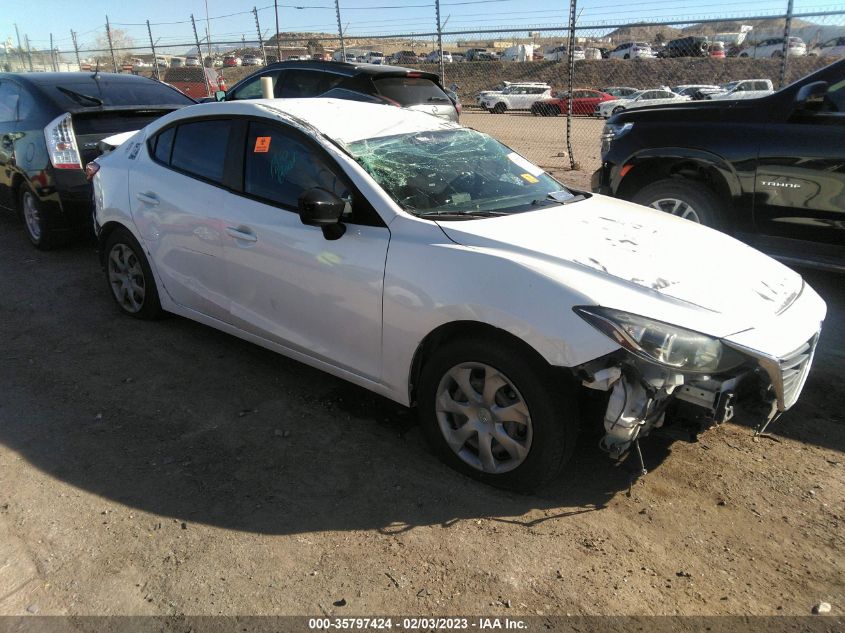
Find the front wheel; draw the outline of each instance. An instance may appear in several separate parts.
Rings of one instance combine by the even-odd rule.
[[[618,114],[624,111],[626,109],[625,108],[621,106],[617,106],[612,109],[612,114]]]
[[[633,202],[659,210],[709,227],[720,228],[722,223],[720,217],[720,201],[714,192],[702,184],[695,182],[673,179],[664,179],[648,185],[636,193],[632,198]]]
[[[572,454],[578,427],[575,396],[569,385],[553,382],[551,370],[540,360],[531,358],[516,346],[479,339],[465,339],[437,349],[423,366],[418,402],[421,425],[427,440],[441,460],[462,473],[492,485],[527,492],[555,477]]]
[[[497,103],[493,108],[491,111],[496,114],[500,114],[504,113],[506,109],[507,109],[505,104],[503,103]]]
[[[128,230],[119,227],[109,235],[104,245],[106,277],[114,299],[123,313],[139,319],[152,320],[160,318],[165,314],[161,307],[153,273],[140,245]]]

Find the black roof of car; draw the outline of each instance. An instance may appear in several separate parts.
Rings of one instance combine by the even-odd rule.
[[[109,83],[147,82],[152,80],[146,77],[124,73],[108,73],[89,71],[79,72],[50,72],[0,73],[0,77],[13,77],[20,82],[38,86],[50,86],[71,80],[75,83],[83,83],[87,77],[93,85],[97,80],[105,80]]]
[[[258,72],[264,73],[269,70],[280,69],[313,69],[349,76],[353,76],[362,74],[375,76],[382,75],[389,76],[406,75],[411,72],[419,76],[439,81],[439,76],[434,73],[398,66],[376,64],[310,60],[274,62]]]

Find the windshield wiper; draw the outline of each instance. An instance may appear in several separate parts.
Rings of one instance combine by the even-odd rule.
[[[433,210],[431,211],[426,211],[416,212],[417,217],[436,217],[443,218],[447,217],[462,219],[460,218],[483,217],[496,217],[510,214],[504,212],[491,210],[478,210],[459,212],[461,211],[439,211]]]
[[[59,86],[57,86],[57,89],[81,105],[85,105],[81,100],[88,100],[96,106],[103,106],[103,101],[99,98],[87,95]]]

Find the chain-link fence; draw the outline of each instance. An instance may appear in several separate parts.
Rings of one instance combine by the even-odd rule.
[[[462,122],[496,137],[552,172],[570,171],[577,185],[586,186],[586,176],[600,165],[599,140],[604,119],[623,109],[691,99],[757,96],[779,87],[845,55],[845,7],[820,6],[820,0],[784,0],[787,6],[770,13],[753,11],[753,6],[773,6],[772,0],[748,0],[745,13],[718,17],[664,17],[644,22],[637,7],[649,4],[648,11],[666,16],[658,0],[628,4],[607,0],[581,10],[574,1],[561,4],[542,26],[485,27],[510,21],[523,24],[532,10],[485,14],[473,13],[448,23],[453,14],[444,17],[439,0],[433,0],[429,21],[406,24],[427,27],[418,32],[364,34],[363,27],[351,34],[348,26],[341,28],[342,4],[310,7],[324,10],[321,30],[286,34],[277,28],[273,5],[214,17],[189,16],[177,22],[124,23],[107,17],[103,26],[53,39],[33,41],[17,31],[17,47],[9,40],[0,52],[0,68],[10,71],[55,71],[94,70],[137,73],[160,79],[197,98],[213,96],[270,62],[295,59],[377,61],[436,72],[462,102]],[[484,3],[443,2],[443,7]]]

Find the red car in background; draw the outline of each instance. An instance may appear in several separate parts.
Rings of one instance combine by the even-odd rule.
[[[219,90],[226,90],[226,86],[217,70],[212,68],[192,67],[181,67],[167,70],[162,76],[162,81],[176,88],[193,99],[198,100],[212,96]]]
[[[572,108],[573,114],[580,115],[592,115],[597,104],[604,101],[613,100],[617,98],[609,94],[589,89],[579,89],[573,91]],[[556,92],[552,98],[539,101],[532,105],[531,112],[536,116],[557,116],[568,112],[569,103],[568,92]]]

